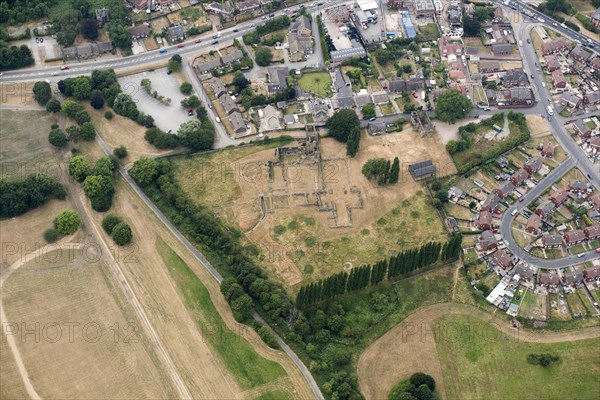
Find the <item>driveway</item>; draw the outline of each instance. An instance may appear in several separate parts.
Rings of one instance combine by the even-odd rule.
[[[124,92],[131,95],[137,104],[139,110],[153,117],[158,128],[165,131],[171,128],[175,133],[181,124],[196,117],[194,116],[188,116],[186,110],[179,104],[185,97],[180,91],[178,82],[174,75],[168,75],[165,67],[154,71],[131,75],[120,78],[118,80]],[[149,79],[152,83],[152,91],[157,91],[158,94],[171,99],[171,105],[166,105],[146,93],[141,86],[141,80],[145,78]]]

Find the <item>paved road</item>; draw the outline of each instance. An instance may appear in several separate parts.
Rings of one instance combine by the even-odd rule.
[[[523,260],[536,266],[548,269],[557,269],[595,259],[599,257],[594,250],[587,252],[582,258],[574,255],[559,259],[548,260],[535,257],[521,249],[516,243],[512,235],[512,225],[515,217],[510,214],[515,207],[521,209],[541,195],[549,187],[575,166],[590,178],[591,183],[600,190],[600,170],[598,166],[594,165],[565,130],[560,120],[565,120],[556,116],[550,117],[546,111],[541,112],[547,116],[555,138],[569,156],[561,165],[553,170],[532,189],[527,192],[522,202],[518,203],[504,214],[500,229],[501,236],[509,241],[508,249]],[[528,44],[523,39],[524,45],[520,49],[522,54],[525,68],[534,71],[537,58],[533,44]],[[533,83],[538,87],[539,105],[549,105],[550,94],[542,86],[543,75],[539,75],[534,72]],[[530,32],[534,25],[524,23],[519,32],[519,38],[524,39],[530,37]]]
[[[134,190],[146,205],[167,228],[202,264],[215,279],[221,284],[223,277],[212,265],[197,248],[192,245],[187,239],[165,216],[145,194],[124,168],[120,165],[119,172],[123,178]],[[298,368],[307,381],[315,396],[319,400],[323,400],[324,398],[316,382],[308,369],[295,353],[283,340],[278,334],[272,331],[275,338],[283,350],[290,358]],[[97,140],[105,153],[110,156],[112,154],[110,149],[101,137],[97,135]],[[255,310],[251,313],[254,319],[262,323],[266,323]]]

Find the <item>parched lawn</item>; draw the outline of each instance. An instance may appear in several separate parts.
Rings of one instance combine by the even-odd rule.
[[[209,292],[192,270],[161,238],[157,237],[156,247],[163,260],[169,267],[169,271],[181,293],[184,303],[193,315],[201,332],[216,332],[220,334],[208,334],[203,336],[209,344],[221,357],[225,365],[238,382],[241,388],[248,389],[271,382],[286,375],[285,370],[278,363],[261,357],[246,340],[239,336],[239,332],[232,332],[225,324],[211,300]]]
[[[326,97],[330,97],[333,95],[331,87],[332,81],[330,74],[326,72],[315,72],[306,74],[301,77],[298,82],[299,87],[306,91],[320,95]]]
[[[528,343],[503,335],[494,326],[472,317],[461,315],[449,315],[438,320],[437,325],[441,332],[448,332],[452,336],[436,335],[436,346],[442,368],[447,399],[530,399],[537,398],[560,399],[597,399],[600,392],[600,339],[595,339],[548,344]],[[528,364],[526,358],[529,353],[551,353],[559,356],[561,361],[546,368]]]

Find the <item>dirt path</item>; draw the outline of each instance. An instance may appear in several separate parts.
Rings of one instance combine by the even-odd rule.
[[[419,371],[432,375],[436,381],[439,392],[445,399],[443,375],[436,349],[434,334],[432,328],[435,321],[439,318],[450,314],[457,315],[463,314],[475,317],[487,323],[493,324],[496,329],[516,340],[535,343],[551,343],[580,340],[600,337],[600,327],[589,327],[573,331],[553,332],[540,332],[513,328],[505,321],[471,305],[454,303],[442,303],[420,309],[411,315],[375,342],[360,356],[357,369],[359,383],[362,391],[367,399],[375,399],[386,398],[394,384],[413,373]]]
[[[454,272],[453,279],[454,282],[453,287],[451,300],[452,300],[453,303],[455,299],[456,290],[459,280],[460,276],[459,275],[461,266],[461,262],[460,260],[457,264],[456,268]]]
[[[41,399],[32,384],[26,369],[22,358],[15,341],[14,335],[10,334],[6,334],[6,339],[14,358],[24,385],[29,396],[33,399]],[[66,237],[57,242],[40,248],[37,251],[29,253],[22,257],[21,257],[6,270],[0,277],[0,289],[2,288],[5,282],[10,276],[15,271],[30,261],[39,257],[50,249],[56,249],[56,246],[61,244],[70,242],[71,237]],[[0,295],[0,321],[9,321],[5,313],[2,301],[2,297]],[[73,247],[73,249],[80,249],[83,245],[79,244],[78,246]]]
[[[97,226],[87,212],[83,204],[85,200],[82,190],[69,180],[69,184],[74,204],[81,216],[83,224],[88,228],[88,232],[93,236],[96,242],[100,247],[101,252],[107,256],[104,258],[106,262],[140,321],[151,343],[153,348],[171,379],[179,394],[180,398],[189,399],[193,398],[188,390],[175,366],[171,357],[166,350],[145,311],[118,263],[116,261],[112,251],[100,233]]]

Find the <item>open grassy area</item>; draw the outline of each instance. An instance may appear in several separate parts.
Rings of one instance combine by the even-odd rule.
[[[326,97],[331,97],[333,93],[331,89],[332,81],[331,76],[326,72],[315,72],[311,73],[305,74],[299,79],[298,84],[303,90],[320,95]]]
[[[286,375],[285,371],[278,363],[266,359],[257,354],[246,340],[239,336],[239,332],[232,332],[225,324],[211,300],[208,290],[184,261],[161,239],[157,237],[156,248],[166,265],[170,266],[169,271],[177,286],[183,298],[184,303],[193,315],[205,339],[209,344],[221,357],[226,366],[242,388],[247,389],[268,383]]]
[[[55,119],[44,111],[0,110],[0,158],[1,162],[0,175],[6,175],[18,178],[22,178],[30,173],[47,172],[57,177],[61,172],[59,161],[60,150],[52,148],[47,139],[50,128]],[[32,126],[32,121],[35,121],[35,127]]]
[[[491,325],[469,316],[450,315],[440,319],[438,323],[441,333],[446,328],[453,335],[445,338],[443,335],[436,337],[436,347],[441,362],[447,399],[521,399],[530,398],[597,399],[600,392],[600,354],[597,350],[600,345],[600,339],[594,339],[551,344],[525,343],[503,335]],[[528,364],[526,358],[529,353],[549,353],[558,355],[561,361],[546,368]]]
[[[284,247],[293,261],[305,274],[306,281],[323,278],[340,271],[345,263],[351,263],[354,267],[364,263],[373,263],[403,249],[417,247],[429,241],[446,241],[446,233],[435,210],[430,204],[425,194],[421,193],[397,204],[393,209],[382,215],[373,223],[359,231],[339,238],[329,239],[321,235],[322,228],[311,219],[298,214],[279,218],[273,225],[275,230],[283,233],[273,235],[277,243]]]

